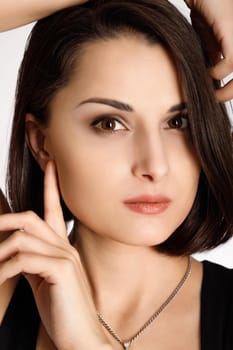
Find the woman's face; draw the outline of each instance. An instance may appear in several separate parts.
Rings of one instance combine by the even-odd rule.
[[[45,131],[46,139],[46,146],[56,163],[61,191],[65,202],[71,211],[79,221],[79,234],[87,232],[128,244],[150,246],[161,243],[166,240],[183,221],[192,207],[197,190],[200,172],[200,166],[195,154],[189,135],[188,121],[185,115],[183,97],[178,83],[175,69],[165,50],[159,45],[150,45],[142,37],[125,36],[117,39],[111,39],[88,44],[70,83],[56,95],[51,104],[51,118],[49,126]],[[125,201],[143,195],[156,196],[150,199],[158,203],[125,205]]]

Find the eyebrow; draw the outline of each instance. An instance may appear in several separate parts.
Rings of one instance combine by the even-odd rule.
[[[168,111],[169,112],[183,111],[183,110],[187,109],[187,103],[183,102],[180,103],[175,105],[171,107]]]
[[[134,112],[134,111],[133,107],[128,104],[117,100],[104,98],[96,97],[92,98],[90,98],[79,103],[79,104],[77,107],[84,104],[89,103],[97,103],[107,105],[120,110],[123,111],[130,112]],[[167,111],[168,113],[171,112],[181,111],[187,108],[187,104],[183,102],[180,103],[175,105],[174,105]]]

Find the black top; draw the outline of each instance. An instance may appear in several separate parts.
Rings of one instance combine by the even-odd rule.
[[[233,269],[228,269],[217,264],[206,261],[203,261],[204,269],[201,298],[201,330],[202,334],[201,339],[201,350],[233,350]]]
[[[26,279],[22,277],[19,281],[16,287],[12,298],[7,309],[0,328],[0,350],[36,350],[36,343],[39,325],[39,317],[36,305],[33,296],[31,289]]]
[[[217,264],[206,261],[203,261],[203,276],[201,296],[201,350],[233,350],[233,269],[228,269]],[[21,278],[16,288],[13,296],[5,314],[0,330],[0,350],[35,350],[39,324],[39,316],[30,287],[25,279]]]

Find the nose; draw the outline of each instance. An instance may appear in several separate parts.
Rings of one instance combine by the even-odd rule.
[[[135,132],[133,143],[133,152],[132,171],[133,175],[142,180],[147,180],[153,182],[158,182],[162,180],[168,174],[169,168],[168,160],[167,155],[166,145],[160,132],[153,131],[148,132],[140,130],[137,134]]]

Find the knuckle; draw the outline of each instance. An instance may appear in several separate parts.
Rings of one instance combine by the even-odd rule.
[[[33,210],[29,210],[25,212],[26,218],[30,219],[33,218],[33,220],[36,216],[35,212],[31,211]]]
[[[15,231],[11,238],[15,247],[15,248],[20,249],[22,244],[25,237],[24,233],[21,231]]]
[[[28,211],[26,211],[25,214],[25,220],[24,229],[26,229],[27,231],[27,226],[34,223],[37,218],[37,217],[36,213],[30,210]]]

